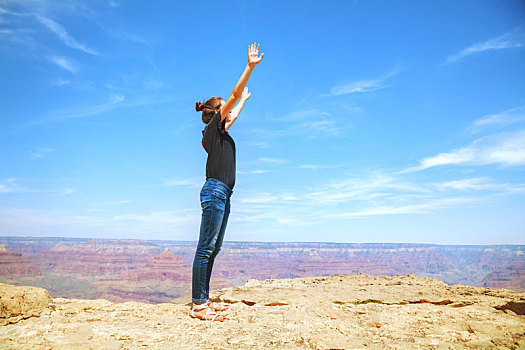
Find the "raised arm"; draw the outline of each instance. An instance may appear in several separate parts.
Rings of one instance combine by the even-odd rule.
[[[221,107],[221,122],[226,118],[233,107],[239,100],[251,74],[255,66],[260,62],[264,55],[263,52],[259,57],[259,44],[254,43],[248,47],[248,63],[244,71],[236,85],[225,104]]]
[[[242,109],[245,103],[249,98],[252,94],[248,92],[248,87],[245,87],[241,95],[241,97],[239,101],[235,107],[231,110],[231,115],[227,118],[225,128],[227,132],[229,129],[236,120]]]

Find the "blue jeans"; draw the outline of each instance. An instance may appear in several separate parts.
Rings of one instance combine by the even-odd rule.
[[[195,303],[202,303],[207,301],[209,297],[209,283],[215,258],[219,252],[221,248],[230,211],[230,198],[233,191],[222,182],[213,178],[209,178],[201,189],[200,196],[202,211],[199,240],[196,251],[193,263],[192,288],[192,301]]]

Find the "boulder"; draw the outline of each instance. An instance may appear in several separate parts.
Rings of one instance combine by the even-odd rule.
[[[40,316],[41,313],[45,311],[49,312],[49,306],[52,300],[47,290],[42,288],[26,286],[16,286],[0,283],[0,325],[6,325],[12,323],[16,323],[23,319],[36,316]]]

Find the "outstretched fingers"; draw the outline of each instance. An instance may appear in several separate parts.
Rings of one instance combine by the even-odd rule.
[[[260,44],[254,43],[250,45],[249,44],[248,49],[249,53],[256,53],[258,54],[260,46]]]
[[[259,53],[260,45],[255,42],[254,43],[249,45],[248,50],[248,61],[249,63],[252,67],[258,64],[261,60],[264,55],[263,53],[259,58]]]

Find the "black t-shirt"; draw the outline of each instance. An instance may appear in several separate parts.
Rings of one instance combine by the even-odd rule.
[[[235,144],[234,141],[225,129],[226,117],[222,123],[220,110],[213,117],[203,131],[203,136],[202,143],[208,155],[206,166],[206,178],[214,178],[224,183],[231,189],[233,189],[235,182],[236,160]]]

